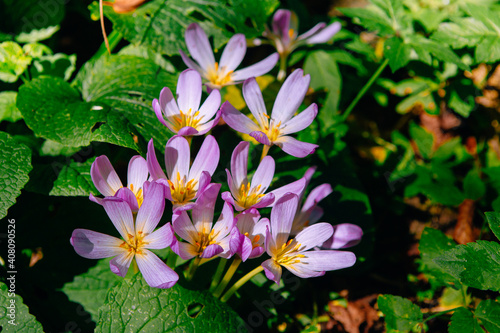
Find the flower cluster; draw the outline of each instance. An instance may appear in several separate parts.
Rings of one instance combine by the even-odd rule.
[[[98,157],[91,167],[92,180],[104,199],[90,195],[91,200],[102,205],[121,237],[115,237],[84,229],[75,229],[70,241],[79,255],[93,259],[112,257],[109,268],[118,275],[125,276],[131,265],[142,274],[149,285],[158,288],[169,288],[177,282],[179,275],[150,250],[169,248],[184,260],[192,260],[185,277],[190,280],[198,266],[213,258],[234,259],[224,278],[220,282],[221,271],[211,291],[225,302],[242,283],[261,271],[272,281],[279,283],[283,267],[301,278],[321,276],[327,271],[353,266],[357,258],[352,252],[338,250],[358,243],[363,231],[353,224],[332,225],[324,222],[318,223],[323,212],[317,204],[333,191],[329,184],[320,185],[311,191],[304,201],[306,190],[316,168],[309,168],[302,178],[280,187],[273,186],[276,161],[267,153],[274,144],[286,153],[301,158],[313,153],[317,145],[299,141],[290,135],[308,127],[316,117],[318,109],[315,103],[296,114],[309,87],[310,77],[298,68],[285,80],[276,98],[271,114],[267,114],[264,99],[255,77],[271,70],[277,62],[277,53],[246,69],[234,71],[244,57],[246,47],[244,35],[235,35],[227,44],[219,64],[215,61],[208,38],[198,25],[192,23],[186,31],[186,45],[195,62],[182,53],[182,58],[190,68],[180,74],[175,99],[170,88],[164,88],[153,102],[153,109],[160,122],[176,134],[166,143],[164,155],[164,168],[159,164],[152,138],[148,145],[146,160],[140,156],[133,156],[128,167],[128,182],[125,188],[106,155]],[[248,168],[250,144],[247,140],[237,144],[231,156],[230,168],[226,170],[228,191],[219,194],[222,184],[212,181],[221,153],[216,138],[207,134],[195,157],[191,157],[191,137],[204,135],[219,123],[220,117],[234,130],[249,135],[263,145],[260,163],[250,174]],[[244,97],[254,121],[227,102],[221,105],[221,86],[243,82]],[[240,262],[261,257],[265,252],[269,257],[221,296]],[[161,223],[167,201],[172,205],[171,222]],[[207,99],[202,103],[202,77],[206,80],[209,92]],[[214,217],[218,197],[224,201],[221,213]],[[260,209],[270,207],[270,218],[262,217]]]

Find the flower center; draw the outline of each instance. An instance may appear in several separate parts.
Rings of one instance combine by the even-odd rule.
[[[253,249],[260,246],[260,244],[258,243],[260,239],[260,235],[255,235],[252,240],[252,249]],[[250,238],[250,236],[248,232],[245,232],[244,235],[249,238]]]
[[[299,253],[301,244],[298,243],[292,246],[293,238],[286,243],[282,245],[282,246],[273,257],[277,264],[286,266],[287,265],[292,265],[300,262],[300,259],[307,257],[304,255]]]
[[[172,124],[175,130],[178,131],[182,128],[185,127],[192,127],[196,129],[203,117],[199,117],[199,111],[197,111],[193,113],[191,107],[185,114],[181,109],[180,111],[180,115],[174,116],[173,119],[173,124]]]
[[[264,195],[264,194],[261,193],[261,187],[260,183],[257,187],[251,188],[250,187],[250,183],[244,183],[240,185],[239,193],[239,197],[237,201],[238,204],[245,209],[249,208],[259,202]]]
[[[215,239],[217,235],[214,234],[214,230],[212,229],[208,234],[205,229],[200,233],[198,233],[198,241],[194,242],[197,247],[197,252],[201,255],[203,252],[208,246],[216,243]]]
[[[137,254],[142,254],[142,248],[149,243],[143,240],[145,236],[143,232],[139,231],[135,236],[131,234],[128,234],[128,239],[124,241],[123,242],[120,246],[121,247],[125,249],[130,253]]]
[[[140,188],[136,190],[134,190],[134,188],[133,184],[129,184],[129,188],[134,194],[137,200],[138,206],[140,208],[142,204],[144,199],[143,197],[143,193],[142,188]]]
[[[197,191],[196,186],[197,188],[198,181],[192,179],[186,182],[186,177],[181,177],[179,172],[177,172],[177,176],[175,180],[174,179],[175,183],[170,180],[167,180],[170,186],[171,195],[174,202],[174,204],[183,204],[188,202],[192,200],[196,195]]]
[[[277,140],[280,135],[281,124],[281,120],[277,125],[273,124],[275,123],[274,119],[268,120],[269,116],[265,114],[264,115],[267,119],[262,120],[265,125],[264,124],[264,129],[269,140],[269,141],[273,142]]]
[[[226,72],[224,67],[219,68],[218,62],[215,62],[214,67],[207,70],[206,73],[206,77],[213,85],[218,86],[222,86],[226,85],[231,82],[232,82],[231,75],[233,71]]]

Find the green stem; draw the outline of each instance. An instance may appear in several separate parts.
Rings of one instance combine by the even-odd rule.
[[[234,259],[219,285],[213,293],[214,297],[219,298],[232,278],[238,267],[242,261],[240,257],[235,257],[235,259]]]
[[[284,54],[280,54],[280,68],[277,76],[277,80],[281,82],[282,81],[285,79],[287,72],[287,58],[288,54],[286,53],[282,53]]]
[[[359,101],[379,76],[388,64],[389,60],[386,58],[381,64],[379,67],[369,80],[363,87],[359,92],[351,103],[347,108],[342,116],[343,120],[346,120],[349,115]]]
[[[244,276],[239,280],[222,296],[221,301],[223,302],[227,302],[235,292],[249,280],[254,276],[259,273],[263,270],[263,267],[260,265]]]
[[[263,149],[260,160],[261,162],[265,156],[267,156],[269,150],[271,146],[269,145],[270,146],[266,145],[263,145]]]
[[[223,272],[227,262],[227,260],[223,258],[220,258],[220,260],[217,269],[215,273],[209,289],[209,292],[213,292],[216,288],[218,284],[219,284],[222,277]]]
[[[132,263],[134,271],[135,274],[139,272],[139,268],[136,260],[135,259],[134,257],[133,261],[133,265]]]
[[[175,268],[177,259],[177,254],[171,250],[170,251],[169,255],[168,253],[167,262],[167,266],[168,266],[173,269]]]
[[[456,310],[462,307],[457,307],[452,309],[439,312],[436,313],[426,318],[422,323],[423,324],[428,321],[434,318],[438,317],[442,315]]]
[[[122,35],[116,30],[113,30],[108,37],[110,50],[113,50],[118,44],[122,39]],[[104,55],[108,53],[107,48],[105,43],[102,43],[101,45],[95,54],[92,58],[93,59],[97,59]]]
[[[197,257],[190,263],[188,272],[186,278],[187,281],[191,281],[192,280],[197,269],[201,260],[201,258],[199,257]]]

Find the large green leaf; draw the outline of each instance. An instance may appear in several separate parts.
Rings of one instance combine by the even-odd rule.
[[[0,93],[0,122],[6,120],[6,121],[15,122],[20,119],[22,119],[22,116],[18,109],[17,110],[16,104],[17,92],[13,91],[4,91]]]
[[[17,105],[22,114],[27,125],[33,130],[36,135],[70,146],[87,146],[92,141],[102,141],[136,149],[138,149],[133,139],[133,134],[128,128],[130,123],[117,112],[102,104],[82,101],[79,92],[73,88],[61,78],[51,77],[40,77],[20,87],[17,100]]]
[[[442,268],[458,279],[464,284],[482,290],[487,290],[500,291],[500,244],[494,242],[484,241],[477,241],[477,242],[460,245],[447,251],[440,256],[434,259],[435,263]]]
[[[481,327],[471,311],[462,307],[455,310],[452,316],[451,321],[449,328],[449,333],[484,333],[484,331]]]
[[[491,299],[487,299],[482,301],[477,307],[475,313],[476,317],[480,319],[483,325],[489,333],[500,333],[500,303],[496,301]]]
[[[390,37],[384,44],[384,54],[389,60],[389,64],[393,72],[406,65],[410,61],[410,57],[412,48],[401,39],[397,37]]]
[[[385,314],[385,320],[388,330],[409,331],[422,321],[423,317],[422,313],[417,305],[413,304],[410,300],[398,296],[388,295],[380,295],[377,300],[378,307]]]
[[[208,293],[184,289],[178,284],[169,289],[150,288],[139,273],[130,280],[125,279],[118,285],[111,290],[107,296],[106,304],[99,309],[99,319],[96,330],[100,332],[147,332],[152,333],[181,332],[236,332],[244,328],[244,324],[240,321],[238,315],[229,307],[225,304],[220,302]],[[197,313],[191,313],[198,308]]]
[[[104,303],[109,290],[123,279],[112,272],[109,265],[110,259],[101,259],[95,267],[92,268],[86,273],[76,276],[72,282],[67,283],[63,286],[62,290],[68,297],[72,301],[81,304],[87,312],[91,314],[93,321],[98,322],[98,310]]]
[[[172,91],[176,91],[177,76],[164,70],[152,61],[137,57],[120,55],[101,58],[95,62],[86,64],[78,74],[75,83],[82,93],[83,99],[88,102],[98,103],[109,107],[122,118],[134,126],[136,131],[141,135],[146,142],[153,138],[155,145],[159,148],[163,148],[172,134],[167,128],[159,122],[152,108],[152,102],[154,98],[159,98],[160,91],[165,87],[169,87]]]
[[[32,168],[31,161],[31,152],[29,148],[24,145],[17,142],[6,133],[4,132],[0,132],[0,145],[3,149],[0,149],[0,219],[6,216],[8,208],[14,204],[17,197],[21,194],[21,190],[28,181],[28,175]]]
[[[91,158],[83,163],[79,163],[74,161],[70,161],[69,165],[62,165],[57,178],[49,195],[60,196],[87,196],[91,193],[95,195],[99,194],[92,181],[90,174],[90,169],[95,158]],[[60,166],[53,163],[52,167],[55,168]]]
[[[490,227],[490,228],[498,239],[500,239],[500,213],[498,212],[486,212],[485,215]]]
[[[106,16],[113,22],[113,27],[119,31],[125,38],[133,43],[151,47],[159,53],[171,55],[178,54],[179,49],[185,49],[184,33],[189,24],[197,21],[209,36],[213,36],[215,49],[221,47],[235,32],[245,34],[247,38],[259,36],[263,31],[268,18],[280,2],[273,0],[256,1],[236,0],[217,1],[203,0],[152,0],[144,4],[131,14],[117,14],[110,7],[106,7],[104,11]]]
[[[8,286],[0,281],[0,327],[2,332],[11,333],[42,333],[44,332],[41,324],[37,321],[35,317],[29,313],[28,307],[23,303],[23,299],[15,293],[15,274],[12,286],[7,279]]]

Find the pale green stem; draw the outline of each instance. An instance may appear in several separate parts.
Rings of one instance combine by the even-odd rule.
[[[113,30],[110,34],[108,38],[109,42],[109,46],[111,51],[115,48],[122,39],[122,35],[116,30]],[[93,59],[97,59],[104,55],[108,53],[107,47],[106,47],[105,43],[103,43],[92,58]]]
[[[188,143],[191,148],[191,144],[193,136],[187,136],[185,137],[188,142]]]
[[[280,67],[279,72],[277,76],[277,80],[281,82],[285,79],[287,71],[287,58],[288,54],[286,53],[282,53],[284,54],[280,54]]]
[[[359,101],[364,95],[386,67],[389,61],[388,59],[385,59],[382,63],[377,70],[359,92],[351,103],[347,108],[342,116],[343,120],[347,119],[347,118]]]
[[[201,260],[201,258],[199,257],[197,257],[190,263],[188,272],[186,276],[186,280],[189,281],[191,281],[192,280],[197,269]]]
[[[134,273],[138,273],[139,272],[139,268],[136,259],[135,261],[135,257],[133,260],[133,264],[132,264],[134,272]]]
[[[260,160],[261,162],[265,156],[267,156],[269,150],[271,146],[269,145],[263,145],[263,149]]]
[[[219,284],[222,277],[223,272],[227,262],[227,260],[221,257],[216,271],[212,280],[211,285],[209,289],[209,292],[213,292],[217,286]]]
[[[235,257],[229,268],[223,278],[221,282],[214,292],[213,294],[216,298],[220,297],[236,271],[238,267],[242,261],[240,257]]]
[[[223,302],[227,302],[236,291],[247,282],[254,276],[259,273],[263,270],[263,266],[258,266],[250,272],[248,273],[239,280],[222,296],[221,301]]]

